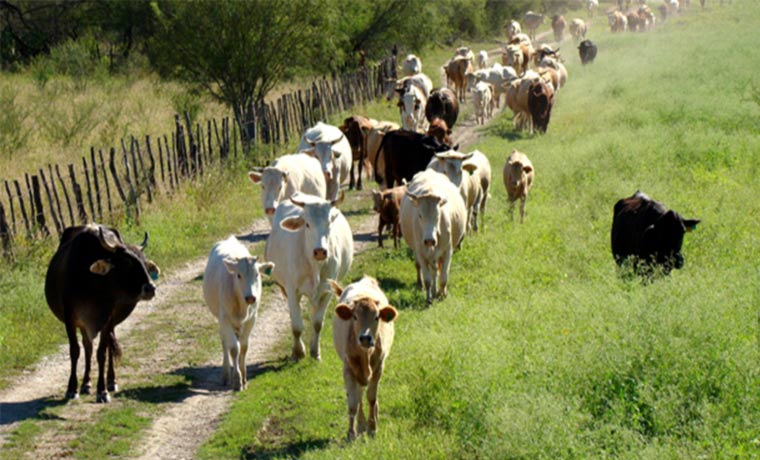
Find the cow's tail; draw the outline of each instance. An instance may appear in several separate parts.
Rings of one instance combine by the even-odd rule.
[[[384,148],[385,141],[387,137],[387,132],[383,137],[376,153],[373,166],[375,181],[379,184],[383,184],[384,178],[380,175],[378,167],[378,159],[380,155],[380,152],[384,152],[383,148]]]
[[[109,334],[109,341],[108,345],[109,351],[113,359],[115,364],[118,364],[122,356],[122,350],[115,335],[115,331],[111,330]]]

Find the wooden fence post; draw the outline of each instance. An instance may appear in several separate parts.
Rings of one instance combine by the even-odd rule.
[[[136,139],[132,138],[132,144],[135,149],[129,148],[134,160],[134,150],[136,150],[136,155],[139,161],[140,169],[142,173],[139,183],[142,184],[147,192],[148,198],[148,202],[152,203],[153,200],[152,189],[148,172],[147,174],[145,169],[141,151],[139,145],[139,143]],[[138,183],[137,178],[137,172],[135,169],[135,180],[136,188]],[[142,192],[138,187],[138,195]]]
[[[97,166],[95,155],[94,147],[91,147],[90,156],[90,161],[92,172],[92,176],[95,192],[96,203],[97,203],[98,219],[101,223],[103,221],[103,217],[102,208],[101,202],[100,189],[98,181]]]
[[[123,159],[125,167],[125,177],[127,184],[129,188],[129,193],[128,202],[127,206],[133,205],[135,210],[135,221],[139,226],[140,218],[140,214],[138,196],[135,189],[136,179],[133,183],[129,159],[125,148],[123,154]]]
[[[87,166],[86,157],[82,156],[82,161],[83,169],[85,177],[85,183],[87,186],[87,199],[89,206],[90,214],[94,222],[95,219],[95,209],[93,205],[92,189],[89,176],[89,171]]]
[[[57,189],[55,182],[55,178],[52,167],[50,163],[48,163],[48,174],[50,185],[51,190],[52,188],[53,194],[55,199],[57,212],[60,220],[61,225],[61,229],[65,229],[66,227],[65,219],[63,214]]]
[[[56,164],[55,168],[57,177],[61,185],[67,205],[68,210],[71,224],[73,227],[76,223],[72,209],[71,203],[67,189],[64,181],[60,173],[59,165]]]
[[[11,215],[12,224],[12,228],[13,234],[17,234],[16,222],[15,215],[15,211],[13,203],[13,197],[11,193],[8,181],[4,180],[5,189],[9,200],[9,204]]]
[[[19,201],[21,211],[25,226],[26,232],[28,237],[31,238],[32,234],[31,229],[27,215],[22,194],[19,182],[15,179],[13,180],[16,191],[17,197]]]
[[[110,192],[110,186],[108,182],[108,177],[106,172],[105,165],[104,157],[102,152],[99,148],[99,156],[101,167],[101,171],[105,186],[106,192],[106,196],[109,214],[109,219],[113,222],[113,215],[111,199]]]
[[[0,201],[0,241],[2,244],[3,254],[6,259],[12,259],[12,237],[10,229],[7,222],[6,218],[5,209]]]
[[[86,224],[88,220],[83,198],[81,188],[76,179],[74,167],[74,163],[70,163],[68,166],[69,173],[76,205],[79,217],[82,224]]]
[[[56,213],[56,210],[50,190],[44,174],[43,169],[39,168],[39,175],[41,179],[48,199],[50,214],[54,222],[55,227],[58,235],[60,237],[63,231],[63,227]]]

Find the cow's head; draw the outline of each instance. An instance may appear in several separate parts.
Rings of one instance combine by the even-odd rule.
[[[262,285],[261,275],[270,275],[275,266],[273,262],[259,263],[256,257],[247,256],[249,257],[228,257],[223,260],[224,265],[228,272],[232,277],[236,297],[248,305],[253,305],[260,301]]]
[[[433,194],[418,195],[408,191],[405,193],[410,200],[415,209],[416,215],[415,217],[421,230],[421,234],[422,242],[426,248],[432,249],[436,247],[440,237],[441,213],[441,208],[447,204],[447,199]]]
[[[659,218],[656,222],[645,229],[640,245],[642,258],[650,262],[655,262],[663,267],[663,271],[667,274],[673,269],[680,269],[684,264],[684,258],[681,252],[684,234],[695,229],[700,219],[684,219],[674,211],[669,210]]]
[[[506,65],[513,67],[517,67],[522,65],[523,57],[522,48],[518,45],[512,44],[507,46],[505,51],[506,61]]]
[[[543,80],[532,84],[529,94],[529,107],[535,129],[540,132],[545,133],[548,127],[549,122],[554,101],[554,91],[550,84],[546,84]]]
[[[341,157],[342,152],[333,148],[346,137],[342,133],[338,138],[327,141],[305,139],[309,145],[311,147],[303,152],[313,155],[320,163],[327,183],[334,178],[339,181],[339,166],[336,160]]]
[[[136,301],[153,299],[156,287],[152,281],[158,278],[160,271],[156,264],[146,258],[143,252],[146,248],[150,237],[146,231],[143,242],[139,246],[126,244],[121,240],[121,236],[114,230],[98,226],[97,238],[103,251],[99,251],[100,255],[89,265],[89,271],[100,278],[98,284],[117,298],[124,299],[131,299]]]
[[[533,171],[532,165],[523,163],[518,157],[514,156],[515,153],[520,153],[516,150],[513,150],[513,154],[509,158],[507,164],[509,171],[508,178],[509,176],[510,185],[514,188],[520,188],[527,180],[527,175]]]
[[[399,107],[401,112],[402,124],[405,130],[415,131],[422,115],[422,94],[412,85],[408,85],[405,92],[402,95]]]
[[[331,230],[331,225],[340,214],[340,211],[336,208],[343,200],[345,193],[341,192],[339,198],[333,201],[328,201],[318,197],[297,193],[290,198],[294,205],[303,209],[300,215],[288,217],[282,220],[280,224],[283,229],[293,232],[303,229],[306,247],[312,248],[312,258],[317,262],[324,262],[331,256],[328,241]]]
[[[459,187],[464,179],[464,174],[473,174],[477,167],[474,163],[466,163],[464,162],[472,157],[473,153],[466,154],[458,152],[452,150],[447,152],[437,153],[428,166],[428,168],[432,169],[446,175],[453,184]]]
[[[351,321],[352,335],[355,339],[357,345],[370,351],[376,344],[378,340],[378,331],[382,322],[389,323],[395,320],[398,315],[397,311],[393,306],[387,305],[383,305],[382,299],[374,299],[370,297],[361,297],[351,301],[350,303],[339,303],[335,308],[335,312],[337,317],[345,321]],[[334,280],[328,280],[336,294],[340,297],[343,290]]]
[[[252,171],[248,172],[248,176],[251,181],[256,184],[260,184],[262,188],[261,193],[261,198],[262,206],[271,224],[276,209],[279,203],[284,197],[290,173],[271,166],[264,168],[262,172]]]

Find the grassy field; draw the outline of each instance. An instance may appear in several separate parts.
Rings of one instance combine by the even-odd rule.
[[[218,431],[201,450],[201,458],[405,459],[432,458],[757,458],[760,454],[760,381],[758,373],[758,263],[760,236],[757,232],[760,150],[760,109],[749,97],[750,87],[758,82],[754,67],[739,64],[758,61],[760,6],[746,2],[729,9],[716,6],[668,21],[655,33],[611,36],[597,24],[590,35],[600,46],[596,64],[582,69],[575,54],[567,56],[570,81],[558,97],[548,134],[538,138],[514,133],[507,116],[490,124],[476,146],[491,158],[495,174],[485,232],[467,239],[453,261],[449,298],[428,308],[414,285],[414,270],[409,251],[374,250],[356,260],[349,279],[368,273],[379,278],[392,303],[400,309],[395,342],[380,388],[380,425],[378,437],[345,444],[346,408],[339,361],[331,351],[330,330],[325,331],[323,363],[306,361],[256,378],[239,398]],[[685,237],[686,267],[649,285],[619,276],[608,247],[613,202],[640,189],[684,215],[702,219],[699,229]],[[524,225],[510,221],[499,171],[513,147],[527,153],[536,167],[536,183],[530,197]]]

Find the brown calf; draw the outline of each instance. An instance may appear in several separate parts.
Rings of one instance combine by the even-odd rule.
[[[372,190],[374,203],[373,210],[378,213],[378,243],[379,247],[383,248],[383,229],[389,226],[394,242],[394,248],[398,248],[401,235],[401,229],[399,219],[399,214],[400,204],[407,189],[406,184],[400,186],[380,192],[381,191]]]

